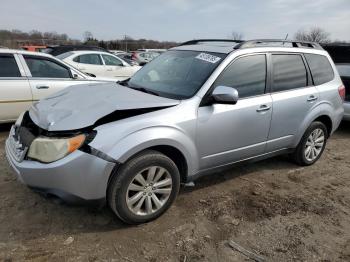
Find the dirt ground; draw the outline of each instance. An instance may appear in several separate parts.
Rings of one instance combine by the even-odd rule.
[[[43,197],[31,191],[16,180],[6,161],[4,153],[4,143],[10,126],[0,126],[0,260],[9,261],[135,261],[250,261],[247,257],[227,245],[228,240],[232,240],[241,246],[263,257],[268,261],[350,261],[350,123],[344,123],[329,141],[324,155],[314,166],[301,168],[288,161],[287,157],[280,157],[253,164],[238,167],[197,181],[195,188],[184,188],[172,208],[164,215],[156,221],[140,226],[127,226],[120,222],[107,208],[97,211],[82,207],[71,207]]]

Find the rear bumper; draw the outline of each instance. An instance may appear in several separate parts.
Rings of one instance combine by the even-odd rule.
[[[343,103],[344,109],[344,115],[343,120],[345,120],[350,121],[350,102],[345,102]]]
[[[116,164],[104,160],[95,156],[77,150],[63,159],[47,164],[42,163],[35,161],[25,160],[21,162],[16,161],[10,152],[9,143],[7,139],[5,148],[8,161],[20,181],[36,191],[54,195],[62,199],[67,202],[76,204],[85,202],[98,203],[105,200],[108,181],[110,175],[115,165]]]

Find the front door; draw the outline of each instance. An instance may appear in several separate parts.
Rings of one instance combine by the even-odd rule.
[[[23,69],[20,64],[16,60],[14,55],[10,53],[4,53],[0,55],[0,122],[7,122],[16,120],[21,113],[29,108],[32,104],[32,95],[30,87],[28,80],[25,76]]]
[[[272,100],[270,94],[266,94],[266,78],[267,66],[265,54],[256,54],[240,57],[230,64],[218,78],[213,85],[212,89],[220,85],[236,88],[239,94],[239,99],[236,105],[214,104],[199,107],[198,112],[197,135],[197,146],[199,150],[200,158],[200,169],[203,170],[218,166],[227,164],[253,157],[264,153],[270,126],[272,107]]]
[[[34,101],[40,100],[57,92],[69,86],[74,85],[86,83],[87,82],[83,80],[73,79],[72,74],[70,69],[64,65],[52,59],[44,57],[25,55],[23,55],[24,61],[28,68],[30,74],[28,77],[32,92]]]
[[[118,78],[118,80],[123,80],[129,78],[132,74],[132,67],[130,66],[124,65],[124,64],[120,59],[115,57],[111,55],[107,55],[103,54],[102,56],[106,69],[106,76],[116,78]]]

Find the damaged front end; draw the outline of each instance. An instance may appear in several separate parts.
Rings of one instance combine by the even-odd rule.
[[[58,160],[77,150],[78,150],[97,157],[112,163],[117,163],[117,161],[108,155],[94,148],[89,145],[97,134],[96,127],[112,122],[148,113],[167,108],[168,107],[157,107],[153,108],[148,108],[121,110],[115,111],[99,119],[90,126],[79,129],[63,131],[49,131],[39,126],[32,120],[28,111],[24,113],[12,128],[10,137],[16,141],[20,146],[21,155],[17,160],[33,160],[45,163],[50,163]]]

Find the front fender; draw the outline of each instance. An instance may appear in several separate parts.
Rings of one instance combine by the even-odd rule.
[[[190,137],[180,130],[172,127],[151,127],[139,130],[125,137],[119,141],[106,153],[113,158],[119,162],[122,163],[126,162],[128,159],[137,153],[151,147],[158,146],[171,146],[179,150],[184,156],[186,160],[188,169],[188,175],[194,174],[198,169],[198,154],[194,143]]]

